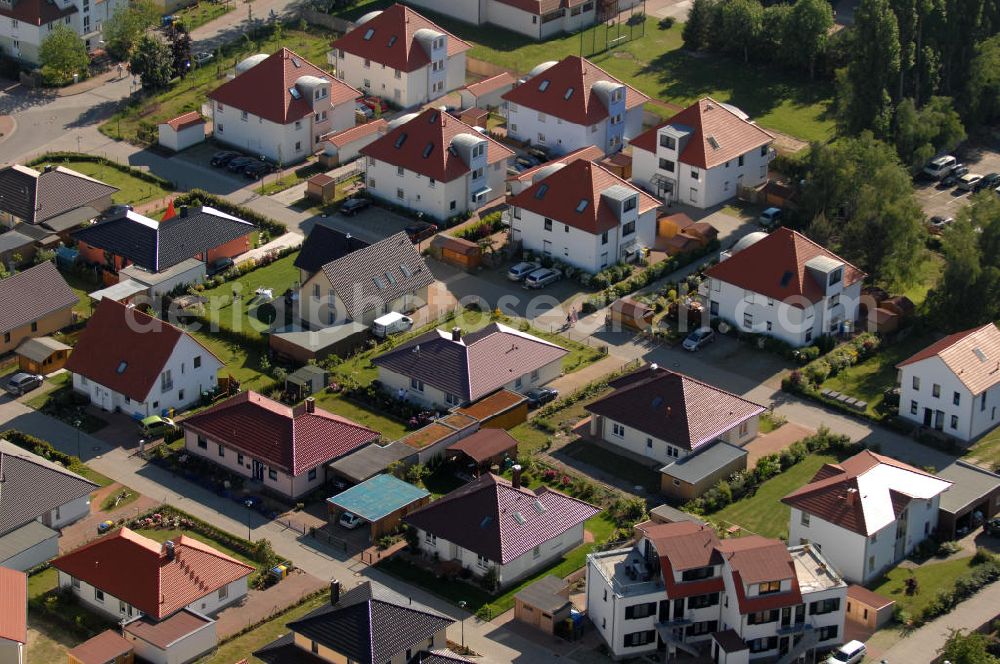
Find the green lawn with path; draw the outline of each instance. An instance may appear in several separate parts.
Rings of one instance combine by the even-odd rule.
[[[220,17],[236,8],[236,2],[226,2],[209,1],[197,3],[179,10],[173,13],[175,23],[180,22],[188,32],[190,32],[207,23]],[[209,67],[213,63],[209,62]]]
[[[65,161],[59,160],[57,164],[99,180],[109,185],[119,188],[120,191],[112,196],[113,202],[137,205],[165,198],[173,194],[171,190],[139,178],[111,165],[88,161]]]
[[[732,524],[738,525],[749,533],[753,533],[772,538],[787,538],[790,507],[780,502],[782,497],[806,484],[824,463],[837,463],[836,457],[829,455],[809,455],[802,461],[763,483],[753,496],[735,502],[723,509],[710,515],[711,519],[725,526]]]
[[[298,285],[300,274],[294,263],[298,252],[283,257],[265,266],[250,271],[235,280],[227,281],[216,287],[202,291],[199,295],[207,299],[204,312],[204,316],[222,328],[258,337],[270,327],[257,318],[259,314],[267,320],[267,313],[273,318],[275,307],[270,304],[264,304],[262,308],[254,295],[258,288],[270,289],[276,301],[281,299],[285,291]],[[238,294],[238,299],[234,299],[234,294]]]
[[[1000,469],[1000,427],[997,427],[982,437],[966,452],[965,456],[976,459],[983,465],[995,470]]]
[[[916,619],[920,614],[941,590],[949,590],[954,587],[956,579],[972,569],[972,556],[938,562],[928,562],[912,570],[897,566],[886,574],[873,589],[877,593],[895,601],[897,606]],[[918,580],[918,592],[911,596],[905,595],[905,581],[912,575]]]

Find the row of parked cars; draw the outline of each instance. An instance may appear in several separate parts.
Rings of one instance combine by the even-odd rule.
[[[539,289],[560,280],[563,276],[561,271],[555,268],[547,268],[542,266],[538,263],[529,261],[525,261],[516,264],[508,270],[508,279],[515,282],[522,282],[526,288],[533,289]]]
[[[211,166],[219,168],[225,168],[233,173],[241,173],[249,179],[259,179],[275,170],[274,165],[262,160],[245,156],[238,152],[232,151],[221,151],[214,154],[210,161]]]
[[[939,182],[939,188],[948,188],[955,187],[960,190],[974,193],[986,189],[994,189],[1000,196],[1000,173],[992,172],[985,175],[971,172],[967,166],[961,163],[952,155],[944,155],[933,160],[924,168],[923,173]]]

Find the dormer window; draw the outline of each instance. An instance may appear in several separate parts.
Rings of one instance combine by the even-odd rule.
[[[539,85],[538,90],[542,92],[546,91],[549,86],[550,82],[548,79],[546,79],[541,81]]]
[[[676,150],[676,139],[671,136],[663,134],[664,135],[660,135],[660,146],[665,148],[669,150]]]
[[[843,274],[843,268],[838,268],[830,273],[829,281],[829,285],[832,286],[836,284],[841,282]]]
[[[369,41],[373,36],[375,31],[374,28],[369,28],[365,33],[363,37],[364,40]]]
[[[625,201],[622,209],[626,212],[628,212],[635,209],[637,205],[637,197],[633,196]]]
[[[769,594],[780,592],[781,588],[781,581],[771,581],[759,584],[759,590],[758,592],[760,595]]]
[[[623,88],[618,88],[611,93],[611,98],[613,102],[618,102],[622,100],[623,96]]]
[[[476,145],[473,149],[473,157],[480,157],[484,155],[485,151],[485,143],[481,143]]]

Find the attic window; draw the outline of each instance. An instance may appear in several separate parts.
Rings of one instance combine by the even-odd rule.
[[[793,274],[791,271],[785,271],[781,279],[780,283],[781,287],[787,287],[792,278]]]
[[[548,510],[539,500],[535,499],[533,503],[533,507],[538,514],[543,514]]]
[[[515,512],[513,516],[514,518],[519,524],[523,525],[527,522],[526,521],[525,517],[519,512]]]
[[[588,207],[589,201],[585,199],[581,199],[576,207],[576,213],[582,213]]]
[[[127,361],[122,360],[115,371],[119,374],[123,374],[125,371],[127,367]]]
[[[385,273],[386,280],[390,283],[389,284],[395,285],[397,282],[396,278],[393,276],[390,270],[386,270]]]
[[[433,150],[433,143],[428,143],[425,147],[423,151],[422,155],[425,159],[429,157]]]
[[[983,351],[979,347],[973,348],[973,352],[979,360],[981,362],[986,362],[987,358]]]
[[[435,110],[430,114],[429,119],[429,123],[431,124],[435,124],[438,120],[440,116],[439,112]]]
[[[299,68],[301,67],[301,63],[298,59],[293,57],[292,59],[291,57],[291,61],[294,67]]]
[[[721,147],[720,146],[717,140],[714,136],[709,136],[707,140],[710,145],[713,149],[718,149]]]
[[[535,194],[535,199],[540,199],[544,198],[545,194],[546,194],[549,187],[547,183],[542,183],[539,187]]]
[[[391,47],[395,44],[397,40],[397,36],[395,35],[391,35],[388,41],[387,47]]]
[[[363,39],[367,41],[371,39],[375,32],[374,28],[369,28],[365,33],[363,37]]]
[[[290,88],[289,87],[289,92],[292,98],[297,100],[301,98],[301,95],[298,89],[294,87]]]
[[[550,82],[547,78],[546,80],[541,81],[539,85],[538,90],[543,92],[546,91],[549,86]]]
[[[413,273],[408,266],[404,264],[400,264],[400,270],[405,277],[409,278],[413,276]]]
[[[487,515],[481,521],[479,525],[483,529],[487,528],[491,524],[493,520],[491,516]]]
[[[396,149],[400,149],[405,142],[407,138],[408,134],[404,132],[399,135],[396,140],[394,145]]]
[[[568,88],[564,95],[564,100],[569,100],[573,94],[575,88],[571,87],[569,88]]]
[[[386,290],[387,285],[382,277],[378,276],[373,276],[373,280],[377,287],[381,290]]]

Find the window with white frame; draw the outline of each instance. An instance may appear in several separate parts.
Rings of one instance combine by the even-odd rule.
[[[624,437],[625,431],[625,426],[619,423],[612,423],[612,435],[618,437]]]

